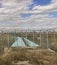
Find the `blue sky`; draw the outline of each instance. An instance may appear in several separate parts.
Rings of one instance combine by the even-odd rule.
[[[4,26],[9,27],[14,27],[12,26],[16,27],[16,26],[20,27],[24,26],[23,27],[27,28],[31,26],[32,28],[36,27],[37,28],[41,27],[39,28],[44,27],[49,27],[49,26],[53,27],[57,26],[57,22],[56,24],[57,18],[57,0],[8,0],[4,1],[6,0],[1,0],[0,3],[0,27],[6,27]]]
[[[51,0],[33,0],[32,4],[30,6],[29,4],[29,9],[31,9],[35,6],[38,5],[42,6],[50,4]]]
[[[44,6],[51,4],[51,0],[33,0],[33,5],[37,5]],[[51,18],[52,17],[57,17],[57,11],[55,12],[50,13]],[[52,15],[53,15],[54,16],[52,16]]]
[[[49,13],[50,16],[48,17],[57,18],[57,12],[53,12]]]
[[[28,6],[30,11],[31,10],[33,9],[33,7],[41,5],[39,6],[43,6],[50,5],[52,0],[34,0],[31,2],[33,3]],[[53,17],[51,18],[56,17],[57,17],[57,11],[48,13],[50,16],[48,17]],[[22,18],[25,19],[29,18],[31,15],[34,15],[32,14],[27,14],[29,13],[21,15]]]
[[[37,5],[41,5],[42,6],[50,4],[51,0],[33,0],[33,3]]]

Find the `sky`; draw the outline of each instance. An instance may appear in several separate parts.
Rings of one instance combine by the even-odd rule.
[[[30,29],[28,28],[34,29],[49,28],[53,28],[57,27],[57,0],[0,0],[0,28],[6,28],[4,29],[8,28],[7,29],[21,28]]]

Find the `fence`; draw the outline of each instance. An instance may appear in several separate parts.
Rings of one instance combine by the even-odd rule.
[[[57,43],[57,32],[55,30],[49,31],[51,30],[30,30],[32,31],[24,30],[26,31],[21,30],[17,32],[16,30],[13,32],[8,33],[10,32],[7,33],[0,33],[0,47],[9,47],[7,48],[11,47],[12,44],[16,41],[17,37],[25,38],[37,44],[41,47],[43,48],[47,48],[52,47],[50,46]],[[22,41],[21,42],[22,44]]]

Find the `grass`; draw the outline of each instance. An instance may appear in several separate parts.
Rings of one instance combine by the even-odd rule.
[[[8,45],[8,42],[10,47],[11,45],[14,41],[13,35],[11,34],[7,35],[9,34],[0,34],[0,46],[5,47],[9,46]],[[9,38],[9,39],[8,40],[8,38]]]
[[[36,65],[57,65],[57,38],[57,33],[55,33],[56,35],[55,34],[56,39],[54,44],[54,38],[52,37],[54,37],[53,33],[52,33],[48,35],[49,41],[49,43],[52,43],[50,49],[51,47],[51,49],[56,51],[55,53],[53,53],[47,50],[42,49],[30,50],[21,49],[17,48],[15,50],[15,48],[11,50],[9,54],[8,55],[4,57],[0,56],[0,65],[13,65],[12,62],[14,61],[16,63],[20,61],[29,61],[29,64]],[[0,34],[0,46],[2,46],[7,47],[8,43],[8,34]],[[46,39],[46,35],[47,34],[43,33],[41,34],[42,38],[41,40],[43,40],[41,42],[43,43],[41,44],[45,46],[46,42],[47,44]],[[14,35],[13,34],[9,34],[9,41],[10,47],[14,41],[14,37],[13,39]],[[40,35],[35,33],[34,37],[35,35],[35,39],[34,42],[38,44],[40,43],[40,40],[37,39],[39,36]],[[33,36],[32,38],[33,35],[31,33],[27,35],[29,36],[27,38],[32,41],[33,41]],[[19,34],[16,34],[16,36],[20,36],[21,38],[21,36],[20,32]],[[24,32],[22,35],[24,37],[26,37],[26,35]]]
[[[4,57],[0,58],[0,65],[12,65],[13,60],[15,63],[16,63],[20,61],[29,61],[29,64],[36,65],[57,65],[57,53],[51,53],[50,51],[42,49],[33,50],[28,50],[16,48],[15,51],[13,48],[8,55],[3,58]],[[38,51],[40,50],[40,52]]]

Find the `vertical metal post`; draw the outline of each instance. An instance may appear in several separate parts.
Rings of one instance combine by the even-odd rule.
[[[50,44],[52,44],[52,31],[50,34],[51,38],[50,36],[51,40]]]
[[[21,39],[22,37],[22,30],[21,32]]]
[[[18,46],[18,37],[16,36],[17,32],[15,29],[15,40],[17,40],[17,48]]]
[[[21,32],[21,39],[22,37],[22,30]],[[21,42],[22,44],[22,39]]]
[[[47,34],[47,48],[49,48],[49,44],[48,35],[48,30],[46,34]]]
[[[56,43],[55,38],[56,40],[55,34],[55,30],[54,33],[54,45]]]
[[[33,32],[33,43],[34,41],[34,30]]]
[[[40,48],[41,46],[41,29],[40,31]]]
[[[27,38],[27,30],[26,32],[26,40]]]
[[[14,39],[16,42],[16,30],[14,33]]]
[[[9,48],[10,47],[9,44],[9,32],[7,35],[8,47]]]
[[[15,29],[14,36],[14,40],[16,41],[17,40],[16,35],[16,31]],[[18,46],[18,40],[17,42],[17,48]]]
[[[17,48],[18,46],[18,37],[16,35],[17,44]],[[17,33],[16,31],[16,33],[15,36]]]

